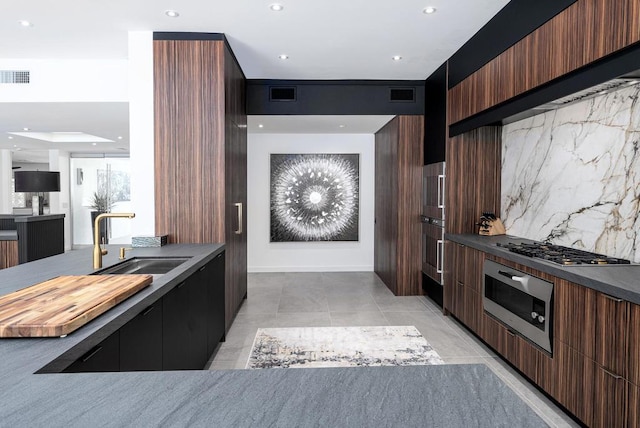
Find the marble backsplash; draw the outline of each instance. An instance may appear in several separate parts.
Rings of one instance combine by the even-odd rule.
[[[502,218],[508,234],[577,248],[640,262],[640,107],[639,103],[640,85],[625,87],[616,91],[503,126],[502,146]]]

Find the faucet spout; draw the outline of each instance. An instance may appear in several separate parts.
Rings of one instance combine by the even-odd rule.
[[[102,219],[109,218],[131,218],[135,217],[135,213],[102,213],[97,216],[94,223],[94,238],[93,261],[93,268],[98,269],[102,267],[102,256],[107,254],[108,250],[101,248],[99,240],[100,240],[100,223]]]

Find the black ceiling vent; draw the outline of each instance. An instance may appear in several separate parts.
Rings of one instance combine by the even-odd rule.
[[[270,87],[269,98],[270,101],[296,101],[296,86],[290,87],[292,86],[286,87],[277,87],[274,86]]]
[[[389,88],[389,100],[392,102],[415,102],[415,88]]]

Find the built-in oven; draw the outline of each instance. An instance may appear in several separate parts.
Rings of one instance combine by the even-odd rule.
[[[490,260],[485,260],[484,265],[483,298],[483,306],[485,311],[503,323],[512,331],[527,339],[552,354],[552,345],[553,315],[552,311],[553,283],[544,280]]]

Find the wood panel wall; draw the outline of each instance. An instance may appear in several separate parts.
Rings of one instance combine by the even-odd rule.
[[[395,295],[422,295],[421,278],[421,227],[420,216],[422,205],[423,130],[424,116],[397,116],[376,134],[376,147],[375,164],[376,178],[374,246],[374,270]]]
[[[225,243],[225,318],[227,332],[247,292],[247,181],[247,139],[245,99],[245,76],[223,40],[154,40],[155,129],[155,217],[157,234],[169,234],[169,243]],[[242,204],[242,224],[238,222],[239,217],[236,203]]]
[[[559,77],[634,43],[640,41],[640,0],[579,0],[504,52],[449,91],[449,107],[450,123],[455,123]]]
[[[225,170],[224,141],[224,78],[224,66],[224,43],[219,41],[156,40],[154,44],[155,140],[155,218],[157,234],[169,234],[169,243],[198,243],[225,242],[225,220],[224,212],[225,196],[224,177]]]
[[[500,210],[501,172],[501,127],[483,127],[447,140],[446,155],[446,217],[445,228],[447,233],[459,234],[479,232],[476,225],[482,212],[492,212],[499,216]]]

